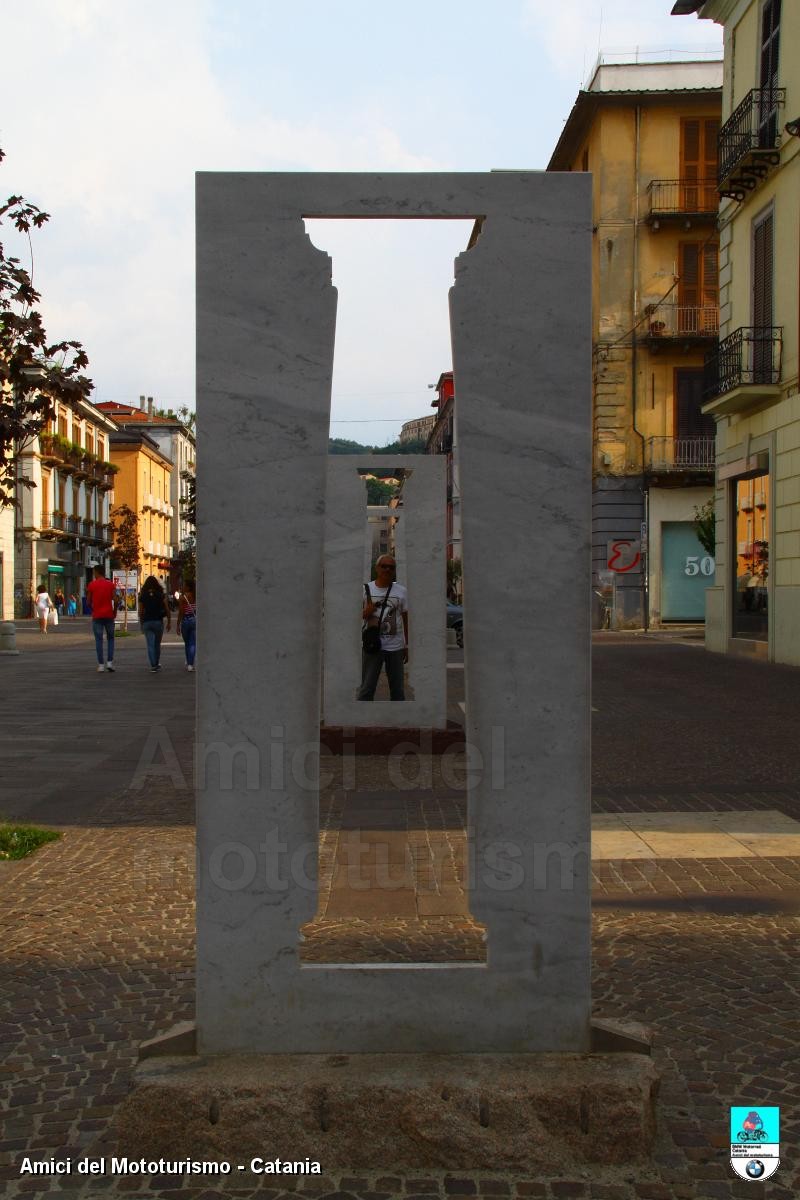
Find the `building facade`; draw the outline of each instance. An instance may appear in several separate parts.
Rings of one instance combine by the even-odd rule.
[[[432,414],[413,419],[403,423],[399,437],[400,445],[415,441],[427,441],[435,423],[435,415]]]
[[[693,13],[724,26],[723,122],[718,139],[717,180],[720,197],[720,326],[718,346],[709,358],[704,411],[716,421],[717,468],[715,499],[717,579],[708,594],[706,646],[715,652],[756,654],[783,663],[800,664],[800,396],[798,389],[800,247],[800,4],[787,0],[681,0],[672,8],[675,15]]]
[[[31,617],[33,597],[42,583],[52,595],[60,588],[66,597],[73,594],[79,599],[78,612],[95,564],[108,568],[112,539],[110,518],[116,469],[110,459],[110,440],[117,428],[115,422],[86,400],[71,406],[58,401],[53,417],[43,431],[23,449],[20,458],[20,473],[34,482],[34,488],[18,487],[15,536],[14,617]]]
[[[114,419],[120,427],[144,429],[162,453],[172,464],[169,495],[164,500],[171,510],[169,535],[165,540],[172,550],[169,578],[170,591],[180,586],[180,566],[176,556],[193,542],[194,532],[186,518],[186,504],[189,493],[189,481],[196,475],[196,444],[194,431],[177,417],[165,416],[155,412],[153,399],[141,396],[139,407],[110,402],[98,406]]]
[[[170,533],[173,513],[170,501],[172,462],[162,451],[146,429],[128,425],[121,428],[111,437],[111,458],[118,469],[115,492],[115,502],[117,506],[125,504],[137,515],[139,546],[139,582],[151,575],[157,578],[165,588],[169,591],[173,554]]]
[[[14,594],[15,560],[14,540],[15,530],[15,514],[12,507],[0,508],[0,620],[12,620],[14,616]]]
[[[714,582],[715,562],[698,540],[694,516],[713,496],[714,424],[702,411],[704,358],[718,335],[718,237],[716,227],[715,147],[720,124],[722,62],[606,63],[599,61],[587,89],[579,93],[547,169],[593,173],[593,589],[606,605],[595,604],[596,625],[607,607],[619,628],[704,620],[706,588]]]

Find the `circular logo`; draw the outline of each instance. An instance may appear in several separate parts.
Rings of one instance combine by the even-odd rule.
[[[746,1164],[746,1174],[752,1179],[759,1179],[764,1175],[765,1169],[763,1162],[761,1160],[753,1159]]]

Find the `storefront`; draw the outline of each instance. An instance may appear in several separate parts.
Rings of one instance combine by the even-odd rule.
[[[732,637],[767,642],[769,634],[768,584],[770,557],[770,495],[769,476],[765,474],[732,481],[733,517],[737,544],[732,548],[731,559],[733,571]]]
[[[716,569],[715,557],[701,543],[698,536],[697,513],[713,496],[712,488],[705,486],[650,488],[648,495],[647,558],[649,619],[652,626],[671,623],[703,623],[705,619],[706,590],[715,583]]]
[[[705,619],[705,590],[715,582],[715,560],[700,543],[694,524],[687,522],[664,522],[661,532],[662,562],[661,617],[662,622],[689,622],[702,623]]]

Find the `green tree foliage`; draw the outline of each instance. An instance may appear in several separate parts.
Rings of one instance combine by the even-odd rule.
[[[695,506],[694,510],[695,518],[693,524],[695,532],[704,550],[713,558],[716,551],[715,526],[715,510],[713,498],[700,507]]]
[[[376,454],[399,455],[424,453],[426,448],[426,439],[417,439],[403,443],[396,441],[383,446],[366,446],[355,441],[339,438],[331,438],[328,444],[328,454],[365,454],[372,453]]]
[[[113,538],[112,564],[118,568],[128,571],[136,571],[138,576],[140,548],[138,522],[137,514],[126,504],[121,504],[112,509],[110,526]],[[124,609],[124,627],[127,631],[128,617],[128,608],[125,602]]]
[[[369,452],[370,448],[355,441],[339,438],[331,438],[328,443],[328,454],[360,454]]]
[[[33,287],[31,276],[16,257],[6,255],[0,243],[0,508],[16,504],[16,485],[34,487],[33,481],[19,471],[20,455],[51,418],[57,399],[70,404],[89,397],[94,384],[82,372],[89,362],[81,343],[71,340],[49,343],[37,305],[42,297]],[[5,218],[30,241],[31,232],[49,220],[49,215],[17,195],[11,195],[0,207],[0,226]],[[5,156],[0,148],[0,162]]]
[[[369,477],[365,479],[367,490],[367,501],[368,505],[387,505],[390,499],[396,495],[398,489],[396,485],[385,482],[379,479]]]

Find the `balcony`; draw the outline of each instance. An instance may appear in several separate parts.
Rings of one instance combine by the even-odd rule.
[[[67,531],[67,522],[73,518],[67,518],[66,512],[56,510],[49,512],[43,512],[41,519],[41,530],[65,534]]]
[[[721,195],[742,201],[780,160],[781,127],[777,112],[785,104],[785,88],[752,89],[721,128],[718,140],[718,189]]]
[[[713,474],[715,466],[715,438],[707,436],[695,436],[669,437],[650,437],[646,442],[645,468],[648,472],[660,474],[665,473]]]
[[[778,398],[780,394],[779,382],[781,371],[782,327],[740,327],[718,344],[717,350],[706,356],[704,384],[705,411],[720,415],[740,411],[757,402]]]
[[[647,188],[648,206],[645,222],[654,230],[658,230],[662,224],[677,225],[688,228],[697,223],[713,224],[716,220],[719,202],[716,179],[689,180],[685,179],[671,180],[654,179]]]
[[[45,464],[52,465],[60,464],[63,454],[61,446],[57,440],[55,435],[51,433],[41,433],[39,436],[39,444],[42,460]]]
[[[693,306],[670,302],[665,302],[657,306],[648,305],[644,311],[644,339],[651,350],[657,350],[661,342],[668,341],[680,341],[686,344],[702,344],[717,338],[719,330],[719,309],[717,305]]]

